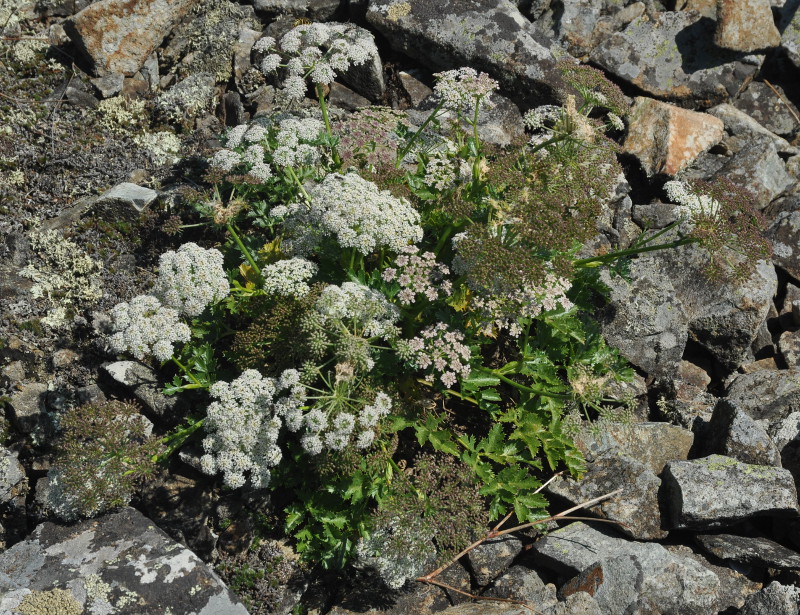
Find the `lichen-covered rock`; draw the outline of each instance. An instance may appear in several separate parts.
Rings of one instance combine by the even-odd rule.
[[[765,419],[771,422],[785,418],[794,412],[800,413],[800,370],[790,369],[776,371],[764,370],[738,375],[729,384],[725,395],[731,403],[735,403],[739,408],[757,420]]]
[[[669,533],[662,528],[658,497],[661,481],[648,466],[626,456],[612,454],[600,458],[589,464],[587,472],[579,481],[561,477],[550,483],[546,489],[548,494],[565,499],[571,507],[617,489],[623,489],[620,494],[591,507],[588,511],[603,518],[622,523],[619,530],[635,539],[652,540],[664,538]]]
[[[715,34],[715,43],[721,47],[737,51],[748,52],[766,49],[780,45],[781,41],[781,36],[775,24],[769,0],[719,0],[717,10],[717,28]]]
[[[0,613],[26,612],[67,613],[113,613],[117,615],[170,612],[174,615],[247,615],[247,610],[210,569],[192,552],[171,540],[145,517],[131,507],[119,512],[70,526],[45,523],[37,527],[29,538],[0,554]],[[36,604],[57,610],[41,611],[20,610],[22,604]]]
[[[110,221],[122,220],[135,221],[144,210],[158,198],[158,193],[154,190],[128,182],[123,182],[107,190],[92,203],[92,213],[100,216]]]
[[[707,113],[721,120],[724,124],[727,133],[745,141],[745,142],[755,135],[764,136],[772,140],[779,152],[790,152],[797,151],[785,139],[770,131],[749,115],[735,106],[727,103],[723,103],[709,109]]]
[[[481,586],[487,586],[507,568],[522,550],[522,543],[516,538],[512,536],[504,536],[487,540],[468,553],[470,565],[477,584]]]
[[[776,135],[786,138],[791,138],[799,128],[793,113],[800,115],[800,110],[788,100],[782,88],[776,84],[772,84],[779,94],[775,93],[771,88],[761,81],[752,81],[732,104],[742,111],[759,124]]]
[[[102,366],[103,370],[115,381],[124,386],[144,405],[161,418],[172,418],[175,411],[177,401],[175,397],[168,397],[163,394],[161,383],[157,375],[144,364],[134,361],[119,361]]]
[[[774,580],[770,585],[749,597],[739,615],[798,615],[800,611],[800,588],[790,585],[784,585]]]
[[[719,601],[720,583],[715,574],[689,558],[671,553],[659,544],[634,542],[617,537],[609,528],[593,528],[581,522],[577,522],[552,532],[534,544],[535,562],[562,574],[583,575],[586,581],[593,576],[596,589],[594,596],[604,614],[611,615],[628,612],[708,615],[715,612]]]
[[[696,112],[644,97],[637,97],[628,118],[628,131],[623,147],[624,151],[637,157],[648,176],[658,174],[675,175],[692,163],[697,156],[718,143],[724,135],[724,125],[721,120],[708,114]]]
[[[707,454],[718,454],[730,457],[747,464],[781,466],[780,453],[764,427],[756,421],[729,399],[721,399],[716,405],[709,424],[707,432],[709,436],[706,446]]]
[[[341,0],[254,0],[253,5],[256,11],[270,16],[279,15],[291,15],[297,17],[305,17],[313,21],[319,21],[326,22],[332,20],[341,10],[345,3]]]
[[[500,81],[503,88],[517,104],[528,107],[560,101],[562,94],[558,91],[564,84],[555,66],[556,61],[549,48],[539,41],[530,23],[520,12],[515,3],[505,0],[446,0],[438,2],[423,0],[408,0],[387,4],[380,0],[371,0],[365,18],[388,40],[392,47],[425,64],[433,70],[446,70],[468,65],[480,71],[484,71]]]
[[[763,537],[741,536],[730,534],[713,533],[715,534],[700,534],[696,536],[696,541],[712,554],[720,559],[763,568],[771,568],[794,569],[800,568],[800,553],[787,548],[773,541]]]
[[[17,454],[9,450],[4,447],[0,446],[0,505],[10,506],[20,506],[24,508],[24,496],[27,491],[27,478],[24,469],[18,459]],[[22,495],[22,502],[19,501]]]
[[[792,475],[788,470],[769,466],[745,464],[732,458],[719,455],[712,455],[701,459],[671,462],[666,466],[662,479],[664,483],[670,508],[672,528],[707,529],[721,527],[757,516],[786,517],[796,517],[798,513],[797,493]]]
[[[783,31],[781,37],[781,47],[795,68],[800,69],[800,10],[797,10],[791,20]]]
[[[660,475],[667,462],[686,459],[694,441],[694,435],[691,431],[678,426],[662,422],[620,423],[604,422],[600,429],[584,429],[575,438],[575,442],[589,462],[606,455],[616,455],[627,456],[648,466],[655,475]]]
[[[763,58],[758,56],[743,56],[732,51],[721,49],[713,43],[715,22],[694,12],[662,12],[651,19],[646,14],[632,21],[626,29],[613,35],[592,51],[591,60],[613,74],[652,95],[663,99],[689,102],[702,100],[704,104],[724,102],[735,95],[758,69]]]
[[[545,584],[535,571],[523,565],[514,565],[498,578],[492,584],[482,595],[488,597],[517,600],[533,605],[540,611],[545,612],[557,603],[556,587],[552,584]]]
[[[101,0],[88,6],[64,23],[65,30],[75,44],[85,53],[92,63],[96,77],[114,72],[132,76],[139,70],[150,55],[162,42],[176,24],[199,0]]]
[[[776,214],[767,230],[767,235],[773,243],[773,262],[796,278],[800,275],[800,193],[796,188],[791,194],[781,198],[786,209]]]
[[[47,384],[33,382],[22,385],[19,390],[14,392],[10,397],[9,403],[11,412],[11,418],[17,428],[24,433],[30,433],[41,423],[46,412],[45,404],[48,390]]]

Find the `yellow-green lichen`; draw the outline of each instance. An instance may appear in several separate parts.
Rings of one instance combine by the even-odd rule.
[[[389,21],[395,22],[411,13],[412,6],[407,2],[401,2],[390,5],[387,10],[386,16]]]
[[[57,589],[53,589],[48,591],[34,591],[27,595],[15,610],[23,615],[81,615],[83,612],[83,607],[77,600],[69,590]]]

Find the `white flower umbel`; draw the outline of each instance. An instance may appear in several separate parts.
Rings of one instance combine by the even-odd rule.
[[[178,312],[174,309],[162,305],[157,297],[146,295],[134,297],[130,302],[124,302],[116,305],[111,312],[113,332],[109,339],[112,349],[121,353],[128,353],[140,361],[150,354],[160,361],[167,361],[172,357],[175,343],[189,341],[191,334],[189,327],[180,321]]]
[[[419,242],[423,235],[419,214],[406,199],[393,196],[390,192],[381,190],[373,183],[363,179],[354,172],[347,175],[331,174],[310,191],[311,203],[295,203],[272,213],[285,216],[285,229],[289,237],[285,248],[299,255],[309,254],[315,250],[322,237],[333,237],[342,248],[353,248],[362,254],[367,255],[383,248],[396,252],[409,244]]]
[[[205,453],[201,459],[201,470],[210,475],[222,472],[224,482],[228,487],[237,488],[244,485],[248,474],[253,487],[267,487],[270,481],[271,471],[282,459],[282,452],[277,442],[284,421],[296,421],[295,416],[305,402],[305,389],[299,382],[299,374],[294,370],[287,370],[277,380],[262,376],[257,370],[249,369],[231,383],[219,381],[210,388],[210,395],[217,400],[209,405],[203,427],[208,434],[202,443]]]
[[[665,183],[664,188],[667,195],[670,200],[677,205],[675,209],[676,213],[681,216],[686,218],[690,223],[694,222],[698,217],[714,218],[718,217],[720,209],[720,203],[709,196],[691,192],[688,185],[681,181],[673,180]]]
[[[337,73],[343,73],[353,66],[362,65],[378,56],[378,51],[372,36],[368,31],[350,25],[313,23],[298,25],[283,36],[278,44],[272,37],[264,37],[255,44],[254,48],[257,52],[266,53],[260,64],[263,72],[268,75],[282,69],[285,76],[282,85],[283,94],[291,100],[298,100],[304,97],[306,90],[306,78],[315,84],[326,85],[333,81]]]
[[[211,169],[223,173],[234,173],[251,178],[251,182],[266,183],[272,176],[272,169],[268,161],[268,156],[265,148],[268,144],[269,128],[259,123],[241,124],[231,129],[225,137],[225,147],[214,153],[208,162]]]
[[[204,249],[193,243],[188,243],[181,246],[177,252],[171,250],[161,255],[159,263],[159,278],[154,288],[154,294],[160,297],[165,304],[189,316],[198,316],[209,305],[226,297],[231,290],[223,265],[223,256],[217,249]]]
[[[317,273],[318,268],[316,264],[301,257],[290,258],[262,267],[263,289],[266,294],[300,298],[304,296],[309,292],[310,288],[307,282]]]
[[[433,74],[436,80],[433,91],[446,108],[455,112],[473,114],[478,101],[486,108],[490,108],[494,106],[490,96],[499,86],[498,82],[485,73],[478,74],[474,69],[467,67]]]
[[[276,137],[277,145],[272,155],[272,161],[279,166],[290,166],[294,167],[302,165],[310,166],[316,164],[321,156],[321,150],[315,143],[326,128],[322,122],[314,118],[287,118],[280,121]]]
[[[346,282],[339,286],[329,285],[322,292],[316,304],[316,310],[328,321],[341,321],[352,334],[390,339],[396,336],[397,330],[395,324],[400,316],[398,308],[390,303],[383,294],[378,291],[354,282]]]

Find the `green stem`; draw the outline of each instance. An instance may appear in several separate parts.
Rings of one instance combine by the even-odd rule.
[[[257,265],[249,251],[243,243],[238,235],[234,229],[231,223],[228,223],[227,226],[228,231],[230,232],[239,248],[244,254],[249,263],[255,272],[260,276],[261,274],[260,268]]]
[[[427,126],[439,112],[445,103],[442,101],[435,107],[420,127],[412,136],[403,149],[397,154],[396,168],[399,168],[403,160],[410,150],[412,146]]]
[[[436,258],[438,258],[446,243],[453,233],[455,229],[455,225],[450,223],[445,229],[436,245],[434,252]]]
[[[292,179],[298,187],[305,200],[310,204],[312,200],[310,196],[302,184],[291,166],[284,167]]]
[[[697,242],[698,240],[694,238],[685,238],[667,243],[641,247],[636,247],[618,251],[600,256],[591,257],[577,260],[573,262],[573,266],[577,268],[586,268],[600,266],[626,256],[636,255],[642,253],[673,248]]]
[[[193,381],[194,385],[188,385],[184,388],[206,388],[194,375],[191,371],[186,368],[178,359],[173,356],[172,359],[175,364],[187,375],[189,379]]]
[[[167,436],[162,439],[162,443],[168,446],[166,451],[159,455],[154,456],[153,461],[159,463],[167,459],[178,449],[185,443],[187,439],[203,426],[205,418],[203,418],[190,425],[179,430],[173,434]]]
[[[327,134],[332,140],[333,136],[329,118],[327,105],[326,103],[322,84],[315,84],[315,89],[319,102]],[[331,151],[334,163],[336,165],[337,169],[340,168],[342,163],[336,146],[331,146]]]
[[[443,392],[452,395],[462,400],[473,404],[479,407],[479,402],[473,398],[462,394],[458,392],[451,389],[447,389]],[[416,382],[433,389],[433,384],[421,378],[416,378]]]

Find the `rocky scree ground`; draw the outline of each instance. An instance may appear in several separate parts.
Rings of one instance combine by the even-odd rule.
[[[621,525],[581,522],[553,526],[544,539],[529,533],[485,542],[441,576],[444,583],[475,595],[526,602],[541,613],[799,613],[800,527],[796,485],[800,475],[800,154],[796,146],[800,127],[800,13],[794,0],[649,1],[393,2],[311,0],[234,2],[225,0],[139,1],[133,17],[116,0],[0,0],[0,106],[5,121],[0,129],[0,382],[4,414],[0,472],[0,613],[154,612],[191,613],[512,613],[529,612],[512,603],[471,601],[457,592],[415,583],[389,593],[368,570],[332,575],[304,569],[280,534],[254,544],[255,514],[268,522],[280,507],[257,493],[229,494],[178,456],[132,502],[135,507],[71,525],[56,523],[44,506],[59,417],[67,408],[87,402],[136,398],[157,431],[173,426],[182,409],[161,394],[156,376],[142,364],[118,364],[100,337],[110,307],[150,287],[159,254],[188,240],[203,241],[195,215],[187,206],[202,188],[202,162],[217,146],[223,129],[280,109],[280,100],[253,65],[252,45],[264,34],[279,36],[299,19],[353,22],[376,34],[383,63],[331,85],[330,105],[339,114],[370,104],[387,104],[414,117],[431,93],[431,72],[468,65],[491,73],[507,98],[482,127],[488,139],[505,145],[520,133],[519,111],[562,100],[556,57],[566,53],[600,68],[630,96],[634,108],[621,141],[626,174],[598,230],[595,249],[624,248],[644,229],[662,229],[674,221],[674,206],[660,202],[665,179],[723,177],[753,192],[775,252],[746,279],[709,281],[698,274],[707,257],[694,246],[634,259],[628,279],[608,277],[611,299],[603,314],[604,335],[638,370],[626,392],[635,400],[633,421],[602,420],[577,438],[590,466],[582,482],[560,478],[547,487],[554,511],[619,488],[623,493],[590,509],[589,514]],[[120,38],[99,44],[97,23]]]

